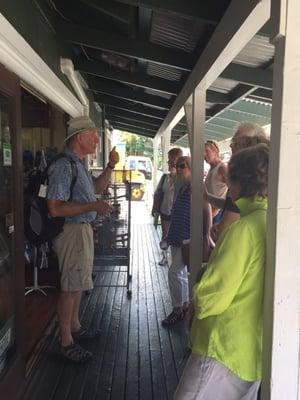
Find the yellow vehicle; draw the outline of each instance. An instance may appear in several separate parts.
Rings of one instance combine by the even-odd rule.
[[[127,181],[131,182],[131,199],[134,201],[138,201],[142,200],[143,197],[145,192],[145,179],[146,181],[145,175],[141,172],[137,170],[131,170],[127,169],[123,168],[125,169],[118,169],[114,170],[113,180],[115,183],[119,183]]]

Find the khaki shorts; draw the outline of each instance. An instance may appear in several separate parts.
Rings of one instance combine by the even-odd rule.
[[[93,231],[90,224],[83,224],[65,223],[63,232],[53,241],[54,249],[58,258],[60,272],[61,290],[69,292],[76,291],[83,291],[93,289],[92,274],[94,255]]]

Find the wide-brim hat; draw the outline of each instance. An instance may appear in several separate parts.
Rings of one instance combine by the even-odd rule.
[[[66,141],[75,135],[82,132],[87,131],[90,129],[94,129],[99,130],[96,126],[94,122],[87,116],[82,116],[78,117],[72,118],[68,121],[67,135],[65,139],[65,141]]]

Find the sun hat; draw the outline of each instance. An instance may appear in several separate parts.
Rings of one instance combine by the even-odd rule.
[[[93,128],[98,130],[98,129],[93,121],[87,116],[82,116],[78,117],[72,118],[68,121],[67,135],[65,139],[65,141],[66,141],[75,135],[86,130]]]

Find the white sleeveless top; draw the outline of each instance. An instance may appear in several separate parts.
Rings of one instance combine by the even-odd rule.
[[[208,192],[218,197],[220,197],[225,198],[228,189],[227,184],[220,180],[219,172],[218,174],[220,166],[224,163],[221,160],[215,167],[211,168],[210,169],[207,175],[205,182],[206,187]]]

